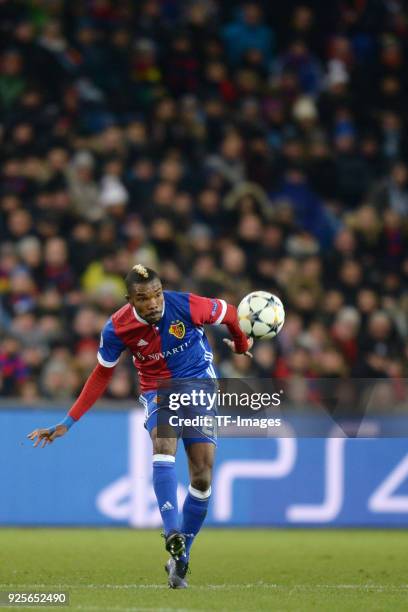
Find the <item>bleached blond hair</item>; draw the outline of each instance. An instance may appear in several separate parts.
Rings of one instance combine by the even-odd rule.
[[[139,263],[133,266],[127,275],[125,280],[128,293],[129,294],[133,285],[143,283],[147,283],[159,278],[158,274],[153,270]]]

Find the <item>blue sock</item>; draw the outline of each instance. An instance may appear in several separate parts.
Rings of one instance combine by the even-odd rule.
[[[211,486],[207,491],[203,492],[195,489],[190,484],[188,491],[183,507],[183,515],[181,531],[186,536],[186,554],[183,560],[188,561],[192,544],[195,537],[197,535],[201,528],[207,513],[211,492]]]
[[[153,485],[161,515],[163,522],[166,537],[170,531],[179,529],[179,523],[177,497],[177,482],[175,468],[175,457],[168,455],[157,454],[153,456]]]

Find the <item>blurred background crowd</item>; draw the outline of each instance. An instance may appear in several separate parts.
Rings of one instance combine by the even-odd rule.
[[[0,175],[0,396],[18,396],[25,401],[74,398],[95,364],[100,330],[110,314],[124,303],[124,275],[137,261],[158,270],[167,288],[220,297],[236,304],[250,290],[263,289],[278,294],[286,305],[286,324],[276,340],[255,345],[253,360],[231,354],[221,341],[222,329],[207,329],[215,351],[217,373],[224,376],[407,377],[408,351],[408,141],[407,126],[408,62],[408,9],[403,0],[264,1],[202,0],[0,0]],[[117,399],[131,398],[137,391],[137,381],[128,356],[118,366],[106,396]]]

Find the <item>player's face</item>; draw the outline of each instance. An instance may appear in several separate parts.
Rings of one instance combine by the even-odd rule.
[[[129,296],[129,301],[135,308],[140,317],[151,324],[157,323],[162,317],[164,299],[162,287],[160,280],[156,279],[146,284],[134,284],[131,292]]]

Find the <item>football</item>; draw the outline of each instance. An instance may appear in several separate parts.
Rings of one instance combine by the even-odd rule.
[[[285,317],[285,313],[283,305],[280,299],[276,296],[270,293],[263,291],[255,291],[245,296],[240,303],[237,310],[240,327],[246,335],[255,339],[265,339],[275,337],[283,327]]]

